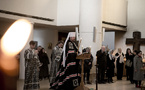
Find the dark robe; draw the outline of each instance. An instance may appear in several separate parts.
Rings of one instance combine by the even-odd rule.
[[[40,61],[42,64],[42,66],[40,68],[39,75],[39,79],[49,78],[49,74],[48,69],[49,59],[46,53],[41,53],[39,57]]]
[[[104,51],[103,54],[101,50],[99,50],[99,52],[98,50],[96,54],[97,58],[97,64],[99,64],[98,69],[98,82],[104,82],[104,79],[106,67],[107,66],[106,63],[107,65],[106,57],[106,53]]]
[[[107,58],[107,74],[108,78],[111,78],[111,80],[113,76],[114,78],[114,72],[115,64],[114,66],[115,58],[111,57],[113,58],[111,60],[108,53]]]
[[[67,55],[66,60],[65,67],[63,67],[62,63],[61,66],[58,72],[54,83],[52,84],[51,89],[55,89],[59,90],[63,89],[61,90],[73,90],[77,87],[79,86],[80,80],[80,67],[79,60],[76,59],[77,53],[77,49],[78,51],[76,44],[73,42],[69,40],[68,41],[66,45],[66,49],[65,53],[66,51],[66,57]]]
[[[124,63],[120,63],[120,57],[118,57],[117,60],[116,64],[117,68],[117,78],[118,80],[122,80],[123,74],[123,69]],[[119,53],[116,53],[115,56],[119,56]],[[123,52],[122,55],[124,56]]]
[[[85,82],[85,77],[87,73],[87,81],[89,81],[90,73],[91,68],[92,68],[93,57],[92,54],[90,59],[86,59],[84,62],[84,80]],[[89,64],[90,62],[90,66]]]
[[[126,54],[126,61],[129,60],[130,60],[130,61],[132,64],[132,66],[130,67],[126,66],[126,74],[130,77],[128,78],[132,83],[133,79],[133,60],[134,57],[132,53],[132,55]]]

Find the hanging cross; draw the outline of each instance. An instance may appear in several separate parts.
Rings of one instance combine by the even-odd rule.
[[[127,38],[126,40],[126,44],[133,44],[133,50],[140,50],[140,45],[145,45],[145,38],[141,38],[141,32],[137,31],[133,32],[133,39],[131,38]]]

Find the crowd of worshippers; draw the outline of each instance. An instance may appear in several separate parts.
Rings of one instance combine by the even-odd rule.
[[[105,84],[106,82],[105,78],[104,80],[105,75],[109,78],[107,79],[108,83],[113,83],[113,81],[112,77],[114,77],[115,62],[116,60],[117,76],[117,80],[122,80],[124,67],[125,65],[126,71],[126,76],[127,76],[126,80],[130,80],[130,83],[133,84],[135,83],[135,87],[140,88],[141,88],[141,82],[144,78],[144,74],[142,70],[141,72],[141,68],[143,68],[143,64],[142,51],[138,50],[139,51],[135,50],[132,53],[130,48],[127,48],[126,53],[126,54],[123,53],[121,48],[119,48],[117,53],[115,55],[113,54],[114,50],[109,50],[107,55],[107,52],[106,54],[105,46],[103,46],[102,45],[101,50],[97,51],[96,55],[97,57],[97,64],[99,65],[98,68],[98,83],[102,83]],[[124,57],[126,57],[126,62],[124,62]],[[106,75],[105,73],[106,71]]]
[[[81,60],[77,59],[76,58],[78,54],[80,54],[76,43],[75,32],[69,32],[69,33],[65,41],[66,42],[60,41],[59,41],[53,49],[51,55],[51,63],[50,63],[49,58],[44,48],[40,46],[39,45],[36,51],[35,46],[37,44],[33,41],[29,41],[30,48],[26,49],[24,54],[25,62],[25,71],[24,90],[40,89],[39,81],[45,79],[49,79],[50,87],[50,89],[59,90],[73,90],[79,86],[80,86],[81,76]],[[114,77],[115,62],[116,60],[117,74],[117,78],[118,80],[122,80],[123,74],[124,58],[126,55],[126,64],[125,66],[127,70],[127,80],[130,80],[131,83],[135,83],[136,87],[140,87],[142,79],[143,80],[144,79],[143,74],[143,72],[139,69],[143,67],[142,58],[142,52],[140,51],[136,51],[136,50],[132,53],[130,49],[127,49],[126,54],[125,56],[120,47],[115,55],[113,54],[114,50],[107,51],[105,47],[106,46],[102,46],[100,50],[96,53],[97,58],[98,70],[98,83],[106,83],[106,81],[104,78],[106,75],[108,78],[108,83],[113,83],[113,81],[112,77]],[[91,84],[91,83],[89,79],[90,75],[90,71],[92,67],[93,61],[93,57],[92,55],[89,47],[88,47],[84,49],[83,48],[82,53],[87,53],[91,54],[91,55],[90,59],[86,59],[84,62],[84,83]],[[49,63],[50,64],[50,70],[48,67]],[[106,70],[107,72],[105,76],[105,74]]]

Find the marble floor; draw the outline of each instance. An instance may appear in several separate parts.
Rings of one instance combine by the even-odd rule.
[[[122,81],[118,81],[114,79],[114,83],[108,84],[110,83],[103,84],[99,84],[98,86],[98,90],[142,90],[138,88],[137,87],[136,89],[134,84],[130,84],[130,83],[131,82],[127,81],[126,80],[124,77]],[[40,85],[41,89],[39,90],[49,90],[49,81],[47,80],[42,80],[41,82],[40,80]],[[23,82],[25,81],[21,80],[18,80],[17,85],[17,90],[23,90]],[[91,84],[91,85],[86,84],[85,86],[89,88],[91,89],[89,90],[95,90],[95,86],[96,88],[95,84]]]

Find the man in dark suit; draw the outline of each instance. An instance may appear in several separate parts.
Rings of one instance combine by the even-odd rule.
[[[101,50],[97,51],[96,55],[97,57],[97,64],[99,64],[98,69],[98,83],[105,83],[104,79],[106,66],[107,62],[106,57],[105,46],[103,46],[102,45]]]

